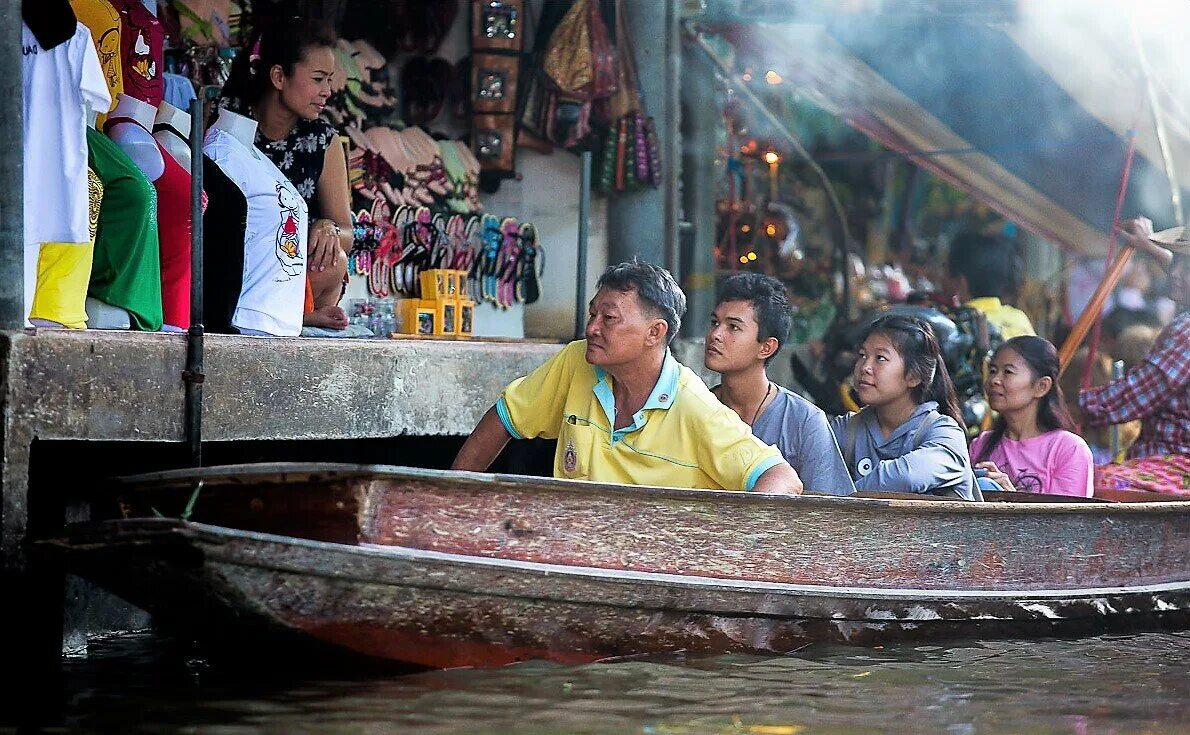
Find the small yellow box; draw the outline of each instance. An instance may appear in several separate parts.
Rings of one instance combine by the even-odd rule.
[[[457,280],[457,291],[456,298],[463,300],[470,300],[468,270],[456,270]]]
[[[429,269],[420,273],[421,299],[430,301],[442,299],[447,297],[448,283],[448,275],[453,272],[441,269]]]
[[[468,299],[461,299],[458,303],[458,336],[462,338],[471,338],[473,334],[474,324],[475,302]]]
[[[438,314],[433,301],[409,298],[411,299],[397,299],[395,311],[398,319],[398,333],[423,336],[432,336],[437,333]]]
[[[459,319],[459,307],[457,299],[444,299],[439,301],[435,302],[437,317],[437,321],[435,334],[442,336],[454,336],[458,333]]]

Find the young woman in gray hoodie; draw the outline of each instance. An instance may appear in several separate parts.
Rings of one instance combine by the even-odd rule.
[[[863,409],[832,419],[831,426],[857,490],[928,494],[973,500],[978,497],[956,394],[931,327],[923,320],[905,315],[888,315],[874,322],[864,335],[852,375]]]

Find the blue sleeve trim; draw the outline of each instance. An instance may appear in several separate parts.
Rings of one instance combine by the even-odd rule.
[[[525,439],[515,428],[510,417],[504,397],[502,395],[498,400],[495,406],[499,417],[504,427],[511,437],[515,439]]]
[[[745,485],[744,490],[748,492],[752,491],[759,478],[769,469],[784,461],[782,457],[778,456],[772,456],[762,460],[748,475]]]

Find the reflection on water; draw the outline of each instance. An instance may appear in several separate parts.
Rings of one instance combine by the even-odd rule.
[[[217,668],[180,654],[164,642],[149,636],[132,636],[94,644],[89,658],[66,661],[66,698],[57,724],[69,730],[128,732],[181,731],[211,733],[269,732],[370,733],[633,733],[667,735],[694,733],[785,735],[871,731],[965,733],[1190,733],[1190,634],[1164,633],[1065,641],[991,641],[933,645],[892,645],[876,649],[813,644],[787,657],[725,656],[685,659],[679,655],[578,666],[533,662],[492,670],[461,669],[402,675],[289,675]]]

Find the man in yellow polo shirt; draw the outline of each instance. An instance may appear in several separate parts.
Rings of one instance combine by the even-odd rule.
[[[946,286],[963,304],[983,312],[989,323],[998,327],[1004,340],[1024,335],[1036,335],[1035,331],[1027,315],[1022,311],[1001,301],[1002,295],[1013,290],[1015,273],[1013,265],[1015,256],[1010,243],[1002,238],[974,233],[960,233],[952,240],[948,265],[949,282]]]
[[[777,449],[758,441],[735,413],[719,402],[695,373],[675,360],[668,348],[685,311],[685,296],[667,270],[635,260],[607,268],[598,283],[598,291],[590,303],[586,339],[573,342],[530,374],[512,382],[470,435],[453,463],[453,470],[485,471],[511,438],[556,438],[555,477],[625,484],[736,490],[792,494],[801,493],[802,482]]]

